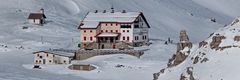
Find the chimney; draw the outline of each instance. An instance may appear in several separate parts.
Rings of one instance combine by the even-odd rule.
[[[98,13],[98,9],[97,11],[96,9],[94,13]]]
[[[42,7],[40,10],[40,13],[44,14],[44,9]]]
[[[123,10],[122,13],[126,13],[126,10]]]
[[[111,13],[114,13],[114,8],[112,7],[111,9]]]
[[[104,10],[103,13],[106,13],[106,10]]]

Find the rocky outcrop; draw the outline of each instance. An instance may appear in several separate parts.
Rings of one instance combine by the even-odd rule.
[[[177,49],[176,54],[173,55],[171,59],[169,59],[168,66],[169,67],[175,66],[179,64],[185,60],[190,53],[190,48],[192,48],[192,44],[189,40],[188,36],[185,30],[184,30],[180,32],[180,38],[179,36],[180,40],[180,41],[181,42],[177,43]]]
[[[240,41],[240,36],[235,36],[234,39],[234,41]]]
[[[203,41],[199,43],[199,48],[202,47],[206,46],[208,43],[209,42]]]
[[[221,44],[222,40],[226,38],[225,36],[221,36],[220,34],[216,34],[216,35],[212,37],[212,42],[210,44],[211,49],[218,49],[220,44]]]
[[[165,72],[166,68],[162,69],[161,68],[160,72],[156,73],[153,74],[153,80],[158,80],[159,76]]]
[[[160,75],[160,73],[154,73],[153,76],[153,80],[158,80],[158,79]]]
[[[191,59],[193,62],[193,64],[198,64],[199,62],[202,63],[209,61],[209,60],[206,55],[207,54],[203,52],[199,52],[199,54],[195,55],[196,56],[191,58]]]
[[[169,61],[167,65],[169,67],[160,70],[160,72],[156,73],[153,74],[153,80],[158,80],[158,77],[165,72],[165,70],[169,68],[170,67],[175,66],[181,63],[187,58],[190,53],[190,49],[192,48],[192,44],[189,40],[189,38],[185,30],[182,30],[180,33],[180,37],[179,35],[180,40],[177,44],[177,47],[176,54],[173,55],[171,59],[169,59]]]
[[[193,67],[187,67],[187,68],[186,72],[182,73],[180,79],[181,80],[196,80],[193,76]]]

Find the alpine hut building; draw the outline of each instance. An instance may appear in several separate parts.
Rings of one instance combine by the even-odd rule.
[[[128,12],[125,10],[118,12],[114,12],[114,10],[110,11],[109,12],[105,10],[103,12],[99,12],[97,10],[93,12],[89,12],[85,17],[80,23],[79,27],[80,31],[80,48],[83,49],[109,49],[122,48],[126,48],[145,45],[149,43],[149,30],[150,26],[147,20],[142,12]]]
[[[44,13],[44,9],[42,9],[44,8],[40,9],[40,11],[36,13],[30,13],[28,19],[29,23],[33,24],[40,25],[44,24],[45,22],[46,17]]]

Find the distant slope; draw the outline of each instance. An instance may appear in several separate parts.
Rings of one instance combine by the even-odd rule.
[[[60,0],[62,1],[54,0],[42,0],[38,1],[32,0],[25,0],[21,1],[15,0],[9,1],[4,1],[0,7],[2,11],[0,14],[4,15],[9,14],[17,14],[14,18],[19,17],[21,21],[24,21],[27,16],[29,12],[33,12],[41,8],[46,9],[46,13],[48,17],[48,20],[54,21],[56,23],[73,24],[72,29],[76,27],[83,16],[89,11],[111,9],[109,8],[113,5],[118,12],[124,9],[128,11],[142,11],[145,15],[151,26],[152,26],[150,34],[151,38],[155,38],[166,39],[167,37],[171,37],[177,39],[176,34],[182,29],[186,29],[189,33],[191,37],[194,42],[199,41],[208,36],[208,34],[220,27],[223,27],[223,25],[228,23],[232,18],[233,16],[227,15],[223,12],[216,11],[204,6],[200,5],[194,1],[190,0],[185,0],[181,1],[177,0],[133,0],[96,0]],[[217,22],[218,23],[214,23],[209,20],[211,18],[216,18]],[[22,10],[23,13],[16,13],[17,10]],[[237,10],[239,8],[233,8],[233,10]],[[0,19],[5,19],[4,17]],[[68,26],[67,24],[63,26]],[[4,10],[8,9],[9,11]]]

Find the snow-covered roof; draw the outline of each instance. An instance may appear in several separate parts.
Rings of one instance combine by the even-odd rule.
[[[51,54],[59,55],[59,56],[72,57],[75,55],[76,50],[44,50],[46,51],[42,51],[34,52],[33,54],[41,52],[43,52]]]
[[[107,12],[106,13],[100,12],[96,13],[92,12],[89,12],[82,22],[83,25],[80,26],[80,28],[97,28],[98,24],[101,22],[121,22],[123,23],[132,22],[141,14],[143,13],[140,12],[128,12],[124,13],[120,12],[113,12],[115,13]]]
[[[109,33],[102,33],[96,36],[99,37],[116,37],[120,34],[116,33],[112,33],[108,32]]]
[[[30,13],[28,19],[39,19],[46,18],[45,14],[39,13]]]

